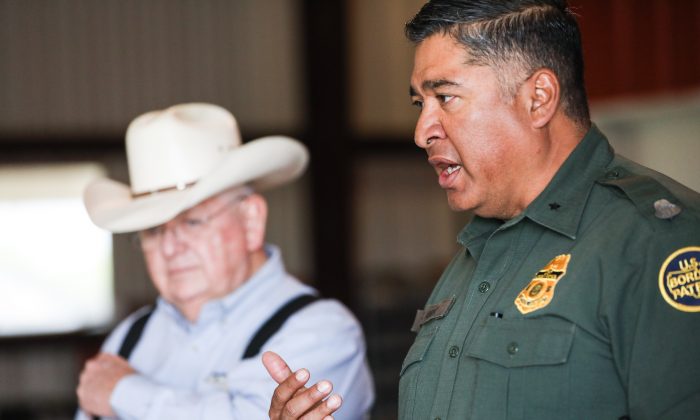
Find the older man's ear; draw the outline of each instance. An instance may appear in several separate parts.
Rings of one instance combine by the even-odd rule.
[[[259,194],[252,194],[239,204],[239,209],[245,230],[247,248],[249,252],[259,251],[263,248],[265,240],[266,224],[268,208],[265,198]]]

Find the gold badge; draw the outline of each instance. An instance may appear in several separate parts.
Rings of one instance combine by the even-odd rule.
[[[661,268],[659,274],[659,286],[661,294],[667,303],[676,309],[686,312],[700,312],[700,247],[696,246],[691,246],[680,249],[674,252],[666,259]]]
[[[565,275],[571,254],[562,254],[551,260],[545,267],[538,271],[526,288],[521,291],[515,300],[515,305],[522,314],[527,314],[547,306],[552,300],[555,288],[559,280]]]

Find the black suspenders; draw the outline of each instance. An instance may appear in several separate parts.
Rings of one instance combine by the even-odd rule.
[[[317,296],[309,295],[301,295],[292,299],[279,308],[257,331],[253,336],[244,352],[242,359],[246,359],[256,356],[260,351],[262,347],[269,339],[273,335],[280,329],[288,318],[299,310],[319,299]],[[139,340],[152,313],[155,308],[151,308],[137,319],[131,326],[119,348],[118,354],[125,359],[128,359]]]
[[[267,342],[270,337],[276,333],[290,316],[307,305],[320,299],[316,296],[310,295],[300,295],[286,303],[261,326],[250,341],[241,359],[247,359],[256,356],[260,351],[263,345]]]
[[[318,300],[319,297],[311,295],[301,295],[292,299],[279,308],[257,331],[249,343],[243,355],[242,359],[247,359],[256,356],[260,351],[262,347],[269,339],[273,335],[280,329],[288,318],[295,313],[306,306]],[[155,308],[149,308],[146,312],[134,321],[121,344],[118,353],[121,357],[128,360],[143,332],[147,323]],[[92,417],[96,420],[100,420],[100,417]]]
[[[142,315],[134,321],[131,326],[122,342],[118,351],[118,355],[125,359],[128,359],[139,340],[142,334],[148,320],[154,311],[154,307],[151,307]],[[92,420],[101,420],[103,417],[96,416],[92,416]]]
[[[148,321],[154,310],[152,306],[132,324],[120,346],[118,353],[121,357],[128,360],[134,348],[138,342]]]

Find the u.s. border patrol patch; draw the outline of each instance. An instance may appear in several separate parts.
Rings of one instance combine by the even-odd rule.
[[[700,246],[693,246],[680,249],[674,252],[666,259],[661,268],[659,274],[659,288],[664,299],[673,307],[681,311],[688,312],[700,312]]]
[[[551,301],[553,297],[555,288],[558,282],[566,273],[571,256],[571,254],[562,254],[551,260],[545,267],[538,271],[526,288],[522,290],[516,298],[514,302],[517,308],[522,314],[526,314],[542,308],[548,305]]]

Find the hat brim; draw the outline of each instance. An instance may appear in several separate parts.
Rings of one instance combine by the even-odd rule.
[[[167,222],[183,211],[231,187],[248,185],[258,191],[268,189],[292,181],[302,174],[308,161],[308,152],[302,144],[290,138],[281,136],[270,136],[248,142],[231,151],[213,171],[199,180],[193,186],[180,190],[171,190],[134,197],[128,185],[106,178],[95,180],[86,187],[84,194],[84,203],[91,220],[98,226],[114,233],[132,232],[150,228]]]

